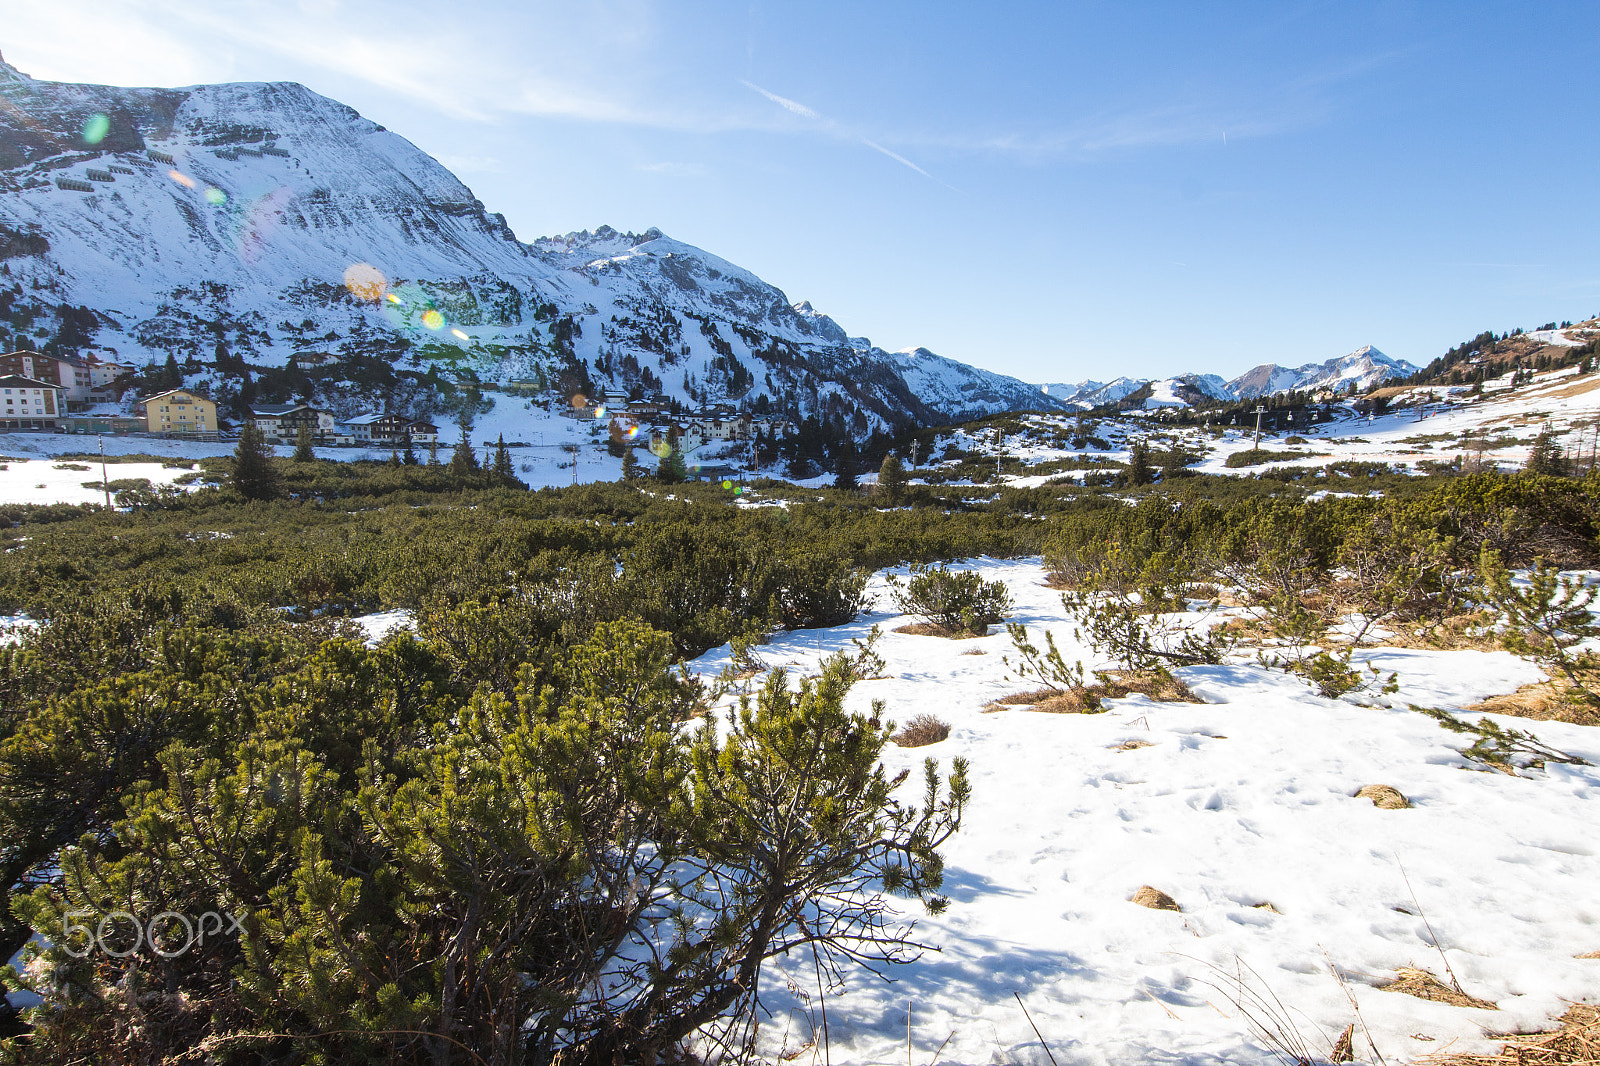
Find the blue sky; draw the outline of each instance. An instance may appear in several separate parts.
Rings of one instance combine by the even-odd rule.
[[[1039,382],[1206,370],[1232,376],[1260,362],[1318,362],[1368,343],[1419,364],[1483,329],[1527,327],[1600,313],[1599,5],[1592,3],[1202,3],[678,2],[591,0],[371,4],[340,0],[0,0],[0,52],[34,77],[151,86],[234,80],[296,80],[353,106],[448,164],[525,239],[606,224],[639,232],[652,225],[742,265],[888,349],[923,345],[944,355]]]

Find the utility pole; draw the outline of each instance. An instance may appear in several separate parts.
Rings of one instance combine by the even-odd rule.
[[[102,464],[103,486],[105,498],[105,505],[108,510],[112,507],[110,495],[103,436],[98,437]]]
[[[1260,446],[1261,432],[1261,424],[1262,416],[1266,410],[1264,406],[1258,403],[1257,408],[1253,411],[1256,415],[1256,422],[1254,438],[1253,450],[1259,450]]]

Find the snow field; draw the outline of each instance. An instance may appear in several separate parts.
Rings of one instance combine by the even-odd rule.
[[[43,459],[22,460],[10,459],[1,464],[6,468],[0,471],[0,503],[37,504],[63,504],[105,503],[105,496],[101,484],[101,468],[98,461],[71,460],[75,465],[88,466],[88,470],[64,469],[66,462]],[[189,470],[165,467],[159,463],[115,463],[106,467],[110,480],[148,478],[153,487],[169,484]],[[84,483],[94,481],[94,487],[85,487]]]
[[[912,1062],[926,1065],[948,1035],[939,1063],[1049,1063],[1012,994],[1019,992],[1059,1064],[1274,1062],[1230,1001],[1222,973],[1244,972],[1253,989],[1280,998],[1314,1050],[1324,1052],[1354,1015],[1330,964],[1339,968],[1381,1053],[1393,1063],[1441,1050],[1489,1049],[1484,1033],[1536,1028],[1594,990],[1600,962],[1572,956],[1600,949],[1600,908],[1591,891],[1600,867],[1592,826],[1600,804],[1600,769],[1556,766],[1519,777],[1470,770],[1455,749],[1466,745],[1406,704],[1455,708],[1543,677],[1535,668],[1505,653],[1371,649],[1360,656],[1399,673],[1401,689],[1387,708],[1322,699],[1294,677],[1242,663],[1177,671],[1207,704],[1160,704],[1139,696],[1114,701],[1104,715],[1051,715],[1019,709],[984,713],[994,698],[1038,685],[1006,678],[1007,635],[958,642],[890,633],[900,624],[879,574],[877,610],[844,627],[779,634],[758,653],[802,675],[879,623],[888,679],[858,682],[849,700],[861,712],[882,698],[893,720],[934,712],[953,726],[949,740],[923,749],[886,749],[887,771],[912,770],[902,798],[917,803],[924,757],[970,759],[974,796],[962,831],[945,849],[950,910],[936,919],[905,907],[930,951],[886,985],[857,970],[827,1005],[833,1063],[907,1062],[907,1004],[912,1011]],[[967,563],[1008,585],[1016,605],[1012,620],[1052,631],[1064,655],[1102,666],[1079,644],[1038,560]],[[785,989],[787,980],[816,996],[810,958],[778,959],[767,974],[764,1051],[795,1051],[810,1037],[805,1004]],[[1498,1011],[1454,1007],[1373,988],[1407,965],[1445,975],[1423,914],[1468,993],[1498,1003]],[[1600,763],[1600,733],[1572,725],[1498,719]],[[1413,810],[1381,810],[1351,794],[1367,784],[1390,784],[1412,799]],[[1184,912],[1150,911],[1127,901],[1145,883],[1174,895]],[[723,647],[692,664],[711,677],[728,661]]]

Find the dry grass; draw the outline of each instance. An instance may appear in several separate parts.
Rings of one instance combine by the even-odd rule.
[[[1152,909],[1181,912],[1182,908],[1170,895],[1151,886],[1146,885],[1140,887],[1130,899],[1130,902]]]
[[[1149,671],[1103,671],[1096,674],[1100,680],[1081,689],[1065,690],[1046,688],[1011,694],[994,701],[985,710],[991,713],[1013,707],[1023,707],[1036,712],[1065,714],[1098,713],[1104,710],[1103,701],[1138,693],[1158,702],[1205,703],[1169,671],[1153,670]]]
[[[981,648],[972,648],[964,651],[960,654],[969,656],[978,655],[985,655],[989,653],[986,650]]]
[[[1113,750],[1121,752],[1139,749],[1152,746],[1152,742],[1142,740],[1132,739],[1113,746]]]
[[[988,635],[988,626],[981,627],[981,631],[964,630],[954,630],[941,625],[930,623],[911,623],[895,628],[892,632],[900,634],[923,636],[931,636],[955,640],[973,639]]]
[[[1470,612],[1447,617],[1435,625],[1418,627],[1412,623],[1398,622],[1380,627],[1392,631],[1392,635],[1379,642],[1379,646],[1425,649],[1488,651],[1500,650],[1499,638],[1492,630],[1484,631],[1494,620],[1485,612]]]
[[[1562,1018],[1560,1028],[1544,1032],[1513,1037],[1494,1055],[1434,1055],[1417,1061],[1428,1066],[1600,1066],[1600,1008],[1589,1005],[1573,1005]]]
[[[1381,990],[1404,993],[1421,999],[1448,1004],[1454,1006],[1493,1010],[1499,1009],[1495,1004],[1466,994],[1458,988],[1445,984],[1429,971],[1413,968],[1401,968],[1396,971],[1395,981],[1377,987]]]
[[[909,748],[935,744],[948,738],[951,728],[949,724],[930,714],[922,714],[911,719],[892,739],[898,746]]]
[[[1540,720],[1551,720],[1584,725],[1600,725],[1600,715],[1592,708],[1566,697],[1555,681],[1527,684],[1513,693],[1492,696],[1466,708],[1466,712],[1501,714]],[[1587,683],[1595,684],[1598,680],[1585,678]]]
[[[1383,809],[1406,809],[1412,806],[1408,799],[1396,789],[1390,786],[1378,784],[1364,786],[1355,793],[1356,798],[1369,798],[1374,806]]]

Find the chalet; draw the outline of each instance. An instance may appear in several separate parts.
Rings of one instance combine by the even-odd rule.
[[[410,419],[398,414],[373,414],[358,415],[341,421],[336,425],[340,438],[357,445],[379,445],[397,447],[403,444],[408,436],[414,445],[435,444],[438,439],[438,428],[430,422]]]
[[[141,403],[144,413],[147,432],[152,434],[192,436],[215,439],[219,430],[215,402],[190,390],[172,389],[144,399]]]
[[[307,404],[252,404],[248,410],[249,420],[267,439],[276,443],[292,443],[297,441],[302,428],[308,429],[318,443],[332,443],[338,432],[338,423],[331,412],[315,408]]]
[[[56,430],[59,416],[66,414],[63,408],[65,390],[58,385],[15,374],[0,376],[0,401],[3,405],[3,412],[0,416],[0,429]]]
[[[642,420],[652,420],[668,410],[668,404],[662,401],[646,400],[633,400],[626,403],[620,412],[631,418]]]

